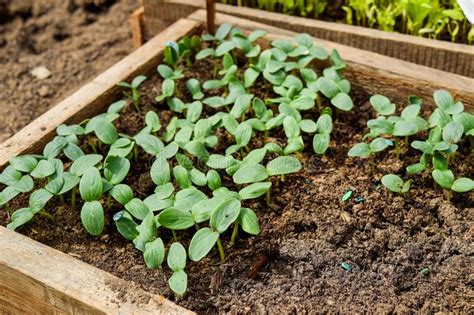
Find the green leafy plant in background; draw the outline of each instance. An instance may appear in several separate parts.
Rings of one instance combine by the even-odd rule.
[[[285,13],[286,14],[333,21],[340,21],[348,24],[369,27],[391,32],[397,32],[437,39],[448,40],[471,44],[474,42],[474,27],[468,22],[456,0],[386,0],[382,1],[370,0],[350,0],[338,1],[316,0],[277,0],[273,1],[263,0],[220,0],[221,3],[253,7],[268,11]]]

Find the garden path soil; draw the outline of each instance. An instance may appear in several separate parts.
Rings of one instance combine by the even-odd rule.
[[[133,47],[128,17],[139,4],[137,0],[66,0],[0,0],[0,86],[0,142],[5,140],[48,109],[132,51]],[[46,66],[51,72],[51,76],[43,81],[31,76],[31,70],[39,66]]]
[[[183,306],[201,313],[290,313],[339,312],[405,313],[409,311],[473,313],[474,282],[472,265],[474,257],[473,240],[474,194],[455,195],[451,203],[446,201],[441,191],[433,190],[429,175],[417,176],[407,198],[388,193],[380,185],[381,176],[388,172],[403,173],[403,167],[414,162],[416,154],[409,150],[403,163],[387,152],[378,158],[376,175],[372,176],[367,161],[346,157],[349,147],[361,139],[369,110],[368,95],[356,90],[354,114],[347,115],[335,123],[333,141],[325,157],[314,156],[309,149],[300,155],[305,167],[300,173],[288,176],[285,181],[273,180],[271,206],[267,206],[263,198],[245,203],[259,215],[262,233],[254,238],[243,235],[233,248],[226,247],[227,260],[221,265],[216,251],[198,263],[189,263],[186,269],[189,275],[189,292],[184,298],[176,298],[167,287],[170,270],[148,270],[139,251],[121,237],[111,222],[111,216],[121,208],[116,204],[106,213],[106,229],[100,237],[92,237],[83,230],[79,216],[80,207],[73,209],[56,201],[48,208],[56,215],[56,225],[40,217],[20,229],[21,233],[114,274],[156,294],[161,294]],[[161,81],[155,76],[141,86],[142,102],[141,113],[136,113],[131,105],[116,123],[120,130],[132,134],[144,127],[144,112],[157,109],[164,127],[172,114],[152,101],[160,91]],[[141,198],[152,192],[154,187],[147,174],[152,161],[150,156],[141,153],[139,163],[132,163],[132,169],[126,180]],[[457,156],[456,174],[474,177],[474,161],[467,149]],[[199,62],[185,75],[207,80],[210,72],[201,71],[211,65]],[[346,203],[340,199],[349,188],[354,191],[352,198]],[[27,200],[24,196],[15,202],[14,207],[24,206]],[[7,214],[0,210],[0,224],[6,224]],[[349,264],[350,270],[346,271],[340,266],[343,262]],[[191,235],[181,232],[184,244]],[[429,275],[419,274],[423,268],[429,268]],[[120,288],[120,296],[126,296],[127,288]],[[172,235],[162,234],[163,239],[170,241]],[[356,197],[364,197],[364,202],[356,203]],[[219,140],[227,141],[223,132]],[[228,241],[230,234],[222,237]]]

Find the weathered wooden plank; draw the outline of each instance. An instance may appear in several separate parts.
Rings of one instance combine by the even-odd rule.
[[[392,32],[387,32],[368,28],[293,16],[244,7],[238,7],[221,4],[217,4],[215,9],[219,12],[297,32],[306,32],[316,37],[393,57],[469,77],[474,77],[474,46],[424,38]],[[146,20],[145,25],[150,35],[158,31],[175,20],[186,16],[196,9],[205,7],[205,0],[143,0]]]
[[[321,45],[330,50],[337,49],[344,60],[348,62],[348,66],[345,72],[345,77],[350,80],[353,85],[366,91],[371,94],[381,93],[399,102],[405,102],[409,95],[417,95],[422,97],[426,100],[431,100],[433,92],[438,89],[446,89],[452,92],[457,99],[462,101],[470,111],[474,111],[474,79],[439,70],[374,53],[328,41],[316,39],[314,43]],[[287,38],[296,35],[296,33],[271,26],[228,15],[217,13],[216,18],[216,24],[229,23],[242,29],[249,30],[262,29],[269,33],[266,39]],[[197,21],[205,21],[205,10],[199,10],[188,17]]]
[[[76,259],[68,255],[32,240],[27,237],[0,226],[0,314],[192,314],[192,312],[178,306],[162,297],[148,293],[133,285],[108,273]]]
[[[133,40],[134,47],[137,48],[141,47],[145,41],[144,38],[143,24],[144,7],[140,7],[140,8],[134,11],[130,17],[129,20],[132,32]]]
[[[183,36],[195,30],[200,25],[199,21],[179,20],[170,27],[159,34],[137,50],[120,61],[87,84],[52,108],[0,145],[0,168],[4,167],[10,158],[19,154],[39,150],[51,139],[57,126],[63,123],[76,123],[102,112],[120,94],[120,89],[116,84],[121,81],[127,81],[139,74],[146,73],[156,67],[162,57],[161,54],[167,41],[177,40]]]

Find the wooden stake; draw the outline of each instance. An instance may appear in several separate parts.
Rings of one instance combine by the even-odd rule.
[[[206,0],[207,16],[207,32],[213,35],[215,34],[215,0]]]

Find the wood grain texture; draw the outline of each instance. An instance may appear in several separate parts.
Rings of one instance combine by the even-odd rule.
[[[474,46],[424,38],[392,32],[387,32],[368,28],[293,16],[244,7],[238,7],[221,4],[217,4],[215,9],[219,12],[282,28],[299,33],[305,32],[315,37],[374,52],[423,65],[469,77],[474,77]],[[146,20],[145,24],[151,34],[170,23],[174,19],[184,17],[193,10],[206,7],[204,0],[144,0],[144,5]]]
[[[78,123],[102,112],[120,95],[121,89],[116,84],[121,81],[129,81],[138,74],[147,73],[156,67],[162,58],[161,54],[167,41],[174,41],[193,31],[199,26],[201,22],[181,19],[159,34],[137,50],[120,61],[45,113],[0,145],[0,168],[4,167],[10,158],[19,154],[30,152],[39,152],[46,143],[53,138],[56,127],[64,123]]]
[[[425,101],[432,102],[432,93],[438,89],[447,89],[459,100],[463,102],[468,110],[474,111],[474,79],[407,62],[402,60],[324,40],[316,39],[314,44],[323,46],[328,50],[337,49],[341,56],[349,64],[344,74],[351,84],[371,94],[383,94],[398,102],[406,102],[408,95],[417,95],[423,97]],[[296,33],[259,23],[219,13],[216,16],[216,24],[229,23],[242,29],[249,30],[261,29],[268,32],[267,39],[288,38],[296,35]],[[198,21],[205,21],[205,10],[199,10],[188,17]]]
[[[134,47],[137,48],[141,47],[145,41],[144,37],[143,22],[144,8],[143,6],[133,12],[129,19],[129,21],[132,33]]]
[[[112,275],[17,233],[0,226],[0,314],[194,314],[160,296],[150,294]]]

